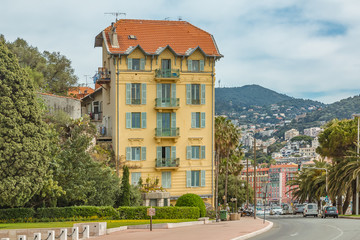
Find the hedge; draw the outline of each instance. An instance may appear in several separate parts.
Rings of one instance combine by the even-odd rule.
[[[187,194],[185,194],[178,198],[175,206],[180,207],[186,207],[184,206],[191,207],[198,207],[200,211],[200,217],[205,217],[206,215],[206,208],[204,203],[200,196],[195,194],[189,193]]]
[[[0,209],[0,220],[16,219],[33,218],[34,218],[35,212],[35,210],[31,208],[10,208],[8,209]]]
[[[157,215],[153,216],[153,219],[195,219],[199,218],[200,214],[199,209],[198,207],[154,207]],[[150,208],[148,207],[143,206],[139,207],[119,207],[118,210],[120,216],[118,217],[121,219],[150,219],[150,218],[147,214],[147,208]]]
[[[40,219],[47,218],[63,218],[84,217],[91,217],[95,216],[101,218],[114,218],[114,219],[118,218],[118,212],[112,207],[105,207],[85,206],[75,206],[71,207],[62,207],[42,208],[38,208],[36,211],[35,217]]]

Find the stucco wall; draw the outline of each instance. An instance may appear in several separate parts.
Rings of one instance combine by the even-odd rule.
[[[47,105],[50,112],[50,113],[54,113],[56,111],[62,111],[68,114],[71,118],[76,119],[81,117],[81,101],[77,99],[72,98],[46,94],[38,93],[38,96],[42,98],[43,99],[45,104]]]

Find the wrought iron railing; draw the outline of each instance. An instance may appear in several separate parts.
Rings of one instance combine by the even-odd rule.
[[[158,78],[179,78],[180,74],[180,70],[178,69],[156,69],[155,72],[155,77]]]
[[[158,137],[175,137],[179,136],[179,128],[155,128],[155,136]]]
[[[179,98],[156,98],[155,101],[156,101],[155,104],[156,107],[179,107]]]
[[[156,167],[179,167],[179,158],[162,158],[158,159],[157,157],[156,162]]]

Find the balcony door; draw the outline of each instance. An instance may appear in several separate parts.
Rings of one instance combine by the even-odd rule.
[[[162,113],[162,132],[163,136],[170,136],[171,134],[171,113]]]
[[[163,77],[171,77],[171,60],[169,59],[162,59],[161,64],[161,68]]]
[[[171,93],[171,84],[162,84],[162,85],[161,102],[163,107],[166,107],[170,105]]]

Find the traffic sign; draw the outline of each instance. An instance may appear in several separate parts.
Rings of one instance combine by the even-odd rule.
[[[155,211],[156,209],[151,207],[147,209],[147,215],[150,216],[155,216]]]

